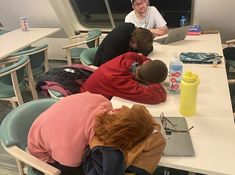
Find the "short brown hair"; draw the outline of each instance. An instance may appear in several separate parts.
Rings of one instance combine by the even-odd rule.
[[[166,64],[160,60],[151,60],[153,61],[149,61],[144,64],[142,64],[139,68],[137,72],[137,76],[142,80],[149,83],[158,83],[162,82],[167,78],[168,70]]]
[[[137,48],[140,53],[144,52],[143,53],[144,55],[148,55],[151,51],[152,53],[153,47],[153,38],[154,38],[152,33],[147,29],[143,28],[137,28],[133,31],[135,32],[132,32],[131,37],[132,40],[137,43]]]
[[[140,105],[133,105],[132,108],[127,108],[129,107],[124,106],[117,112],[112,114],[106,113],[106,114],[102,116],[98,116],[96,119],[95,131],[95,135],[106,145],[109,145],[117,147],[122,149],[123,150],[129,150],[135,146],[136,144],[140,142],[152,133],[154,128],[154,123],[152,117],[148,111],[144,106]]]

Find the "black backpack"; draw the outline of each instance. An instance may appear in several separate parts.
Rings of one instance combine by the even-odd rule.
[[[51,69],[39,78],[36,85],[36,89],[38,92],[42,92],[47,96],[49,96],[48,89],[50,89],[58,92],[65,96],[78,93],[80,92],[80,88],[81,86],[94,71],[94,70],[87,66],[80,64],[73,64],[75,65],[64,67]]]

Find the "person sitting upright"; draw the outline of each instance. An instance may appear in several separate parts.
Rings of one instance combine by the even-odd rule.
[[[81,87],[80,92],[88,91],[92,93],[101,94],[110,99],[114,96],[120,97],[125,99],[134,101],[142,103],[153,104],[157,104],[166,101],[166,94],[165,90],[159,83],[163,82],[166,79],[168,71],[166,64],[159,60],[151,60],[145,56],[134,52],[127,52],[115,58],[100,66],[85,82]]]
[[[141,54],[147,55],[151,52],[152,52],[153,48],[152,43],[153,45],[153,37],[152,33],[148,30],[143,28],[136,28],[134,24],[130,23],[123,23],[113,29],[104,39],[99,46],[94,59],[94,65],[98,67],[99,66],[117,56],[129,51],[133,51],[143,53]]]
[[[140,27],[145,28],[150,30],[154,36],[160,36],[166,34],[168,31],[167,23],[159,12],[156,7],[152,6],[149,6],[149,0],[131,0],[133,11],[130,12],[125,18],[125,22],[130,22],[134,24],[135,24],[136,27]]]

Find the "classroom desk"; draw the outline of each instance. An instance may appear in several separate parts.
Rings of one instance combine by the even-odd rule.
[[[19,50],[24,48],[41,39],[51,35],[55,33],[61,29],[59,28],[30,28],[28,32],[23,32],[20,28],[13,31],[0,35],[0,60],[7,57],[8,56]]]
[[[197,113],[191,117],[185,117],[189,126],[195,126],[190,132],[195,152],[195,157],[162,157],[159,165],[195,172],[214,175],[235,174],[235,167],[233,164],[235,161],[235,132],[234,121],[230,98],[224,62],[222,64],[215,68],[210,65],[183,64],[183,71],[191,70],[199,75],[200,80],[200,84],[198,88],[197,105]],[[222,48],[219,34],[207,34],[209,35],[192,36],[188,36],[185,41],[164,45],[154,44],[154,51],[149,57],[153,59],[162,59],[168,66],[171,58],[183,51],[216,52],[222,55]],[[145,105],[153,116],[159,116],[161,112],[164,112],[166,116],[171,116],[182,117],[179,111],[179,95],[175,94],[169,94],[169,91],[166,102],[156,105]],[[122,99],[114,96],[111,101],[114,107],[115,108],[123,106],[121,105],[132,106],[134,102]],[[163,85],[167,88],[167,80]]]

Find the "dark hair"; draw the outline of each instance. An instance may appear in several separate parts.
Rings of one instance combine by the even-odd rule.
[[[137,46],[136,50],[141,53],[145,55],[148,55],[151,51],[152,53],[153,48],[152,43],[153,45],[153,38],[154,38],[152,33],[147,29],[141,28],[136,28],[133,33],[132,31],[131,38],[135,43],[136,41]]]
[[[162,82],[166,79],[168,72],[168,70],[166,64],[160,60],[151,60],[153,61],[149,61],[144,64],[141,65],[138,70],[137,75],[142,80],[149,83],[158,83]]]
[[[145,107],[141,105],[133,105],[132,108],[127,108],[129,107],[123,106],[118,112],[111,114],[107,113],[103,115],[96,118],[95,133],[95,134],[104,144],[117,147],[122,149],[123,150],[129,150],[135,146],[135,145],[143,140],[147,137],[153,132],[154,128],[154,121],[151,115]]]

